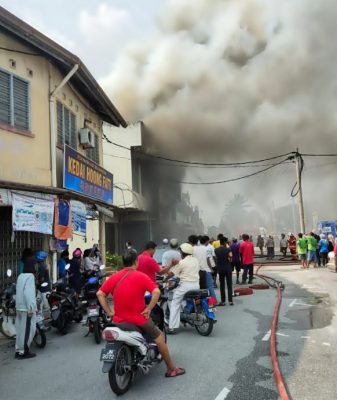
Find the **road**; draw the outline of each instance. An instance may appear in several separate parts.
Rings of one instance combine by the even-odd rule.
[[[172,400],[188,399],[199,400],[266,400],[279,399],[273,376],[269,353],[269,332],[276,294],[274,289],[256,291],[250,296],[236,297],[234,307],[218,307],[217,322],[211,337],[200,337],[193,328],[182,328],[178,335],[169,337],[169,346],[176,364],[187,369],[186,375],[173,379],[164,378],[165,368],[162,364],[145,376],[137,376],[129,392],[123,398],[130,400]],[[263,272],[283,280],[286,284],[280,316],[278,342],[280,366],[293,399],[300,400],[320,399],[325,400],[335,400],[337,391],[335,375],[336,365],[336,320],[334,316],[337,297],[334,293],[337,276],[327,269],[304,271],[297,266],[273,266],[264,268]],[[48,345],[44,350],[36,349],[38,355],[35,359],[19,361],[14,359],[14,348],[9,344],[0,346],[0,376],[1,400],[15,400],[22,398],[29,400],[73,400],[97,398],[101,400],[115,398],[109,387],[107,375],[102,374],[99,359],[101,346],[94,343],[93,337],[84,337],[87,327],[74,324],[70,333],[61,337],[54,330],[48,333]]]

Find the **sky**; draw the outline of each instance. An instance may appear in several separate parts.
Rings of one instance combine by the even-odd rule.
[[[45,0],[0,0],[0,5],[8,10],[81,58],[96,78],[98,80],[102,79],[112,71],[118,53],[124,49],[129,43],[135,40],[139,41],[147,39],[155,34],[155,21],[159,11],[165,2],[161,0],[144,0],[140,1],[130,0],[107,0],[103,1],[91,0],[59,0],[55,1]]]

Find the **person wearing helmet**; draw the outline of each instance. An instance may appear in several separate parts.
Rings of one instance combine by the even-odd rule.
[[[74,289],[78,296],[80,294],[82,285],[81,274],[81,262],[82,252],[80,248],[76,248],[73,252],[73,257],[70,262],[70,266],[69,271],[70,276],[69,283],[71,288]]]
[[[47,299],[47,293],[51,290],[49,269],[46,262],[48,255],[45,251],[41,250],[36,253],[37,269],[37,288],[41,294],[42,303],[42,307],[43,313],[50,313],[50,308],[49,303]],[[47,283],[47,286],[42,286],[43,283]]]
[[[166,247],[168,246],[169,242],[170,241],[166,238],[164,238],[162,242],[163,246]]]
[[[170,241],[170,250],[168,250],[163,254],[162,259],[162,267],[171,267],[172,265],[172,261],[175,260],[181,261],[181,254],[178,250],[179,245],[177,239],[172,238]]]
[[[199,262],[193,255],[193,246],[189,243],[183,243],[180,247],[182,260],[178,261],[174,260],[172,262],[173,266],[168,273],[170,277],[174,276],[180,279],[180,285],[175,289],[171,305],[168,334],[174,334],[180,325],[180,309],[185,293],[191,290],[196,290],[200,288],[199,283]]]

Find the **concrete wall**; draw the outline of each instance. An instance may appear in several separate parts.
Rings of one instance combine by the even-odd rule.
[[[6,126],[0,125],[0,179],[3,180],[22,183],[31,183],[39,185],[51,185],[50,158],[50,149],[49,102],[48,98],[49,88],[49,82],[48,61],[41,57],[0,50],[0,68],[5,71],[16,75],[30,82],[31,110],[31,131],[16,131],[8,129]],[[22,45],[12,38],[0,33],[0,46],[11,49],[15,49],[32,52],[30,48]],[[16,64],[15,68],[11,66],[12,59]]]

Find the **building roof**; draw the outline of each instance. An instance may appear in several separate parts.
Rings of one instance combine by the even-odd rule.
[[[80,65],[77,71],[70,80],[72,84],[91,105],[96,111],[100,115],[101,119],[113,125],[126,127],[127,123],[115,107],[84,64],[81,59],[64,48],[26,23],[12,14],[2,7],[0,7],[0,30],[8,33],[24,44],[34,48],[36,52],[43,55],[47,58],[57,67],[62,71],[65,76],[72,68],[76,64]]]

